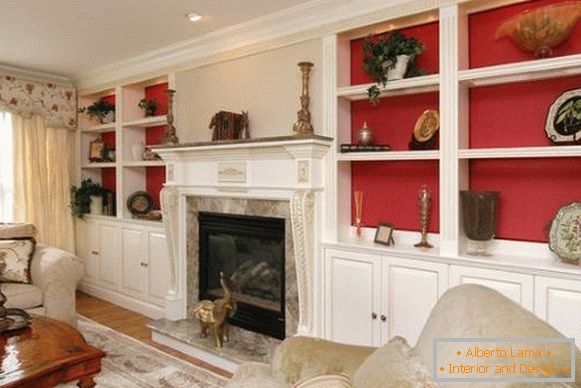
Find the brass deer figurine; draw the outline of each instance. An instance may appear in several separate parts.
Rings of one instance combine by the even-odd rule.
[[[224,342],[229,342],[229,332],[228,328],[227,317],[232,316],[235,312],[236,305],[232,299],[232,294],[224,278],[223,272],[220,272],[220,282],[224,291],[224,297],[215,301],[203,300],[198,303],[194,309],[195,317],[198,319],[201,331],[200,336],[206,339],[208,329],[211,329],[213,333],[216,347],[222,348]]]

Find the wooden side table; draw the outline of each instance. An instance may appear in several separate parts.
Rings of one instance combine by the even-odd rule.
[[[101,359],[106,355],[102,351],[87,344],[79,331],[67,324],[50,318],[38,316],[34,318],[30,326],[11,333],[0,333],[0,348],[1,352],[0,371],[0,387],[52,387],[58,384],[78,380],[78,387],[85,388],[96,386],[93,377],[101,371]]]

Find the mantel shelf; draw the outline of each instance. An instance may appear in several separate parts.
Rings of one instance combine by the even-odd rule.
[[[419,94],[429,92],[433,92],[439,90],[439,77],[438,73],[433,75],[423,76],[394,81],[391,81],[386,84],[385,88],[381,87],[381,97],[396,96],[410,94]],[[367,89],[375,84],[371,83],[369,84],[357,85],[337,88],[337,96],[353,101],[368,99]]]
[[[337,161],[343,162],[344,161],[390,161],[413,160],[438,160],[440,156],[440,152],[437,150],[433,151],[392,151],[370,152],[360,152],[338,153],[336,157]]]
[[[167,115],[161,115],[160,116],[146,117],[141,119],[123,123],[123,127],[139,127],[144,128],[158,126],[167,125]]]
[[[508,148],[473,149],[459,150],[459,159],[489,159],[512,158],[546,158],[569,157],[581,157],[581,146],[549,146],[547,147],[530,147]]]
[[[576,75],[581,73],[581,54],[560,57],[500,65],[464,70],[459,72],[459,81],[473,87],[511,83],[539,80]]]

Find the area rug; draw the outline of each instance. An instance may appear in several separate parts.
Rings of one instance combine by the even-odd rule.
[[[227,379],[212,372],[181,360],[150,346],[95,322],[82,317],[78,321],[78,328],[89,344],[103,350],[107,355],[102,361],[102,371],[95,378],[98,387],[107,388],[131,387],[146,388],[170,388],[179,387],[202,388],[213,388],[222,387],[226,384]],[[59,386],[62,387],[76,387],[76,382]]]

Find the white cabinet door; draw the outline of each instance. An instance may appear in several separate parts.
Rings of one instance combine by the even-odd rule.
[[[114,289],[117,289],[119,285],[119,277],[121,258],[121,253],[119,229],[118,227],[109,225],[99,225],[99,236],[100,244],[99,257],[99,278],[103,286]]]
[[[576,346],[581,349],[581,281],[573,280],[552,278],[537,276],[535,279],[535,312],[537,316],[546,321],[563,334],[570,338],[575,338]]]
[[[98,224],[84,221],[77,221],[78,241],[79,242],[78,249],[78,256],[84,260],[85,266],[85,273],[84,280],[88,282],[95,283],[99,280],[99,257],[100,253],[99,234],[99,228]]]
[[[334,341],[358,345],[376,346],[380,343],[379,320],[380,272],[380,257],[333,250],[326,250],[325,255],[325,318],[326,337]]]
[[[408,343],[413,346],[417,340],[423,327],[427,320],[432,309],[448,286],[448,264],[443,264],[417,260],[390,258],[385,257],[383,261],[383,286],[382,295],[384,296],[382,314],[387,314],[387,320],[382,323],[382,342],[385,343],[394,336],[401,336],[407,339]]]
[[[149,295],[152,302],[162,305],[164,304],[168,289],[170,272],[170,266],[165,234],[158,232],[148,232],[148,246],[149,258],[148,262],[149,266]]]
[[[147,255],[147,246],[145,240],[145,234],[142,230],[123,227],[122,230],[122,271],[121,288],[123,292],[131,296],[143,299],[145,295]]]
[[[450,287],[468,283],[477,284],[488,287],[497,291],[530,311],[533,311],[533,297],[534,293],[533,276],[511,272],[502,271],[452,265],[450,268]]]

